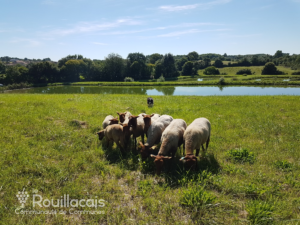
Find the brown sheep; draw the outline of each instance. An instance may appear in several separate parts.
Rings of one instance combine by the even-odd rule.
[[[142,116],[141,116],[142,114],[138,115],[140,116],[130,116],[129,119],[128,126],[132,128],[131,132],[133,135],[135,147],[136,149],[136,138],[140,136],[141,136],[142,140],[142,143],[144,143],[144,121]]]
[[[133,115],[129,112],[127,112],[121,113],[117,112],[117,113],[119,116],[120,123],[126,123],[127,125],[130,116]]]
[[[100,140],[101,140],[105,137],[106,137],[107,143],[106,147],[109,147],[110,143],[111,143],[115,142],[120,149],[120,150],[124,151],[124,149],[126,146],[126,140],[129,136],[129,128],[127,124],[119,125],[121,124],[112,124],[114,125],[107,126],[105,129],[98,132],[97,132],[99,139]]]

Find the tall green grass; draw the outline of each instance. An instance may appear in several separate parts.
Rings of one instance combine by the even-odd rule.
[[[300,181],[299,161],[300,155],[300,135],[299,130],[300,112],[299,96],[217,96],[213,97],[191,96],[154,96],[155,106],[148,109],[145,96],[131,95],[99,95],[95,94],[79,95],[75,94],[55,95],[29,94],[21,95],[13,94],[9,95],[1,94],[0,99],[0,224],[152,224],[156,223],[167,224],[258,224],[262,221],[270,221],[274,224],[296,224],[300,217],[299,201]],[[198,172],[186,171],[179,161],[181,154],[177,152],[177,157],[164,165],[163,173],[160,177],[155,176],[155,169],[153,159],[142,161],[135,150],[123,155],[115,145],[109,149],[103,148],[95,133],[101,129],[102,120],[109,114],[116,116],[117,111],[130,111],[134,116],[142,112],[149,113],[169,114],[175,118],[182,118],[189,124],[197,117],[207,117],[212,124],[211,139],[206,156],[198,161],[199,168]],[[85,199],[97,197],[107,201],[104,215],[74,215],[70,214],[44,215],[17,215],[14,210],[20,206],[16,194],[24,189],[31,195],[36,191],[45,198],[57,199],[64,194],[69,194],[71,198]],[[238,163],[228,159],[227,152],[232,149],[247,149],[255,155],[254,163]],[[25,209],[33,210],[30,197]],[[73,123],[74,120],[86,123]],[[232,154],[238,158],[240,154]],[[276,197],[276,204],[272,203]]]

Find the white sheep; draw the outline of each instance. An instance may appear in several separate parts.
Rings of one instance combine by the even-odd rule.
[[[156,173],[159,175],[161,172],[164,161],[174,157],[176,153],[177,149],[177,148],[181,146],[183,142],[183,136],[185,131],[187,127],[187,125],[185,121],[181,119],[174,119],[167,127],[162,134],[160,150],[159,149],[158,155],[151,155],[151,157],[155,158],[154,162],[156,166]],[[173,157],[169,157],[170,153]]]
[[[150,156],[150,149],[153,145],[158,144],[161,138],[161,136],[163,132],[166,128],[172,121],[173,119],[171,116],[167,115],[162,115],[155,121],[151,124],[148,130],[147,135],[147,141],[145,144],[145,145],[141,142],[140,141],[141,148],[141,152],[140,150],[143,159],[148,158],[146,157]]]
[[[211,129],[211,125],[208,119],[204,118],[197,118],[187,127],[184,133],[183,140],[184,138],[185,146],[186,156],[181,158],[181,161],[184,161],[187,167],[191,168],[195,166],[197,159],[194,155],[194,149],[196,149],[196,156],[200,155],[199,154],[200,148],[202,146],[203,151],[206,151],[208,147],[210,141]],[[206,148],[205,150],[203,145],[206,143]]]
[[[114,124],[118,124],[118,119],[113,117],[112,115],[107,115],[109,116],[106,116],[102,124],[103,129],[104,129],[109,125]]]
[[[141,115],[143,116],[144,123],[145,125],[144,127],[144,131],[147,137],[147,132],[152,122],[156,121],[160,116],[159,114],[154,114],[154,113],[150,115],[143,114],[145,115]]]

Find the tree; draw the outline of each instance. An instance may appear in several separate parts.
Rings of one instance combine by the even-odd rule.
[[[80,81],[80,76],[83,76],[84,78],[84,72],[86,69],[86,65],[83,60],[82,60],[71,59],[67,61],[63,67],[62,65],[61,72],[62,76],[64,81],[73,82],[75,82]]]
[[[19,68],[18,66],[7,66],[5,73],[6,74],[5,83],[9,84],[18,83],[25,81],[25,80],[27,80],[22,78],[22,74],[20,73]]]
[[[210,58],[207,57],[203,59],[204,65],[204,67],[206,67],[210,66],[211,61]]]
[[[60,81],[59,72],[59,71],[56,65],[53,63],[46,61],[45,62],[33,63],[28,66],[28,81],[34,83],[41,83],[52,82],[56,82]]]
[[[284,57],[283,56],[283,54],[281,50],[277,50],[275,54],[274,53],[274,58]]]
[[[272,75],[285,74],[282,72],[277,70],[277,68],[274,63],[270,62],[269,62],[267,63],[266,63],[262,71],[262,75]]]
[[[146,73],[146,57],[141,53],[129,53],[127,57],[127,76],[130,77],[134,78],[136,80],[143,79],[141,78],[146,78],[146,74],[148,75],[150,74]]]
[[[74,54],[76,55],[68,55],[68,56],[63,58],[58,61],[58,67],[60,68],[64,65],[65,65],[66,62],[71,59],[76,59],[74,60],[78,59],[82,59],[83,58],[82,55],[78,55]]]
[[[150,59],[149,60],[151,64],[155,64],[157,60],[163,59],[161,58],[164,56],[158,53],[153,53],[155,54],[150,55]]]
[[[218,68],[222,68],[223,67],[223,63],[222,60],[218,59],[214,62],[214,66]]]
[[[200,55],[196,52],[195,51],[188,53],[187,58],[188,56],[189,61],[191,61],[198,60],[199,56]]]
[[[5,69],[6,69],[5,65],[1,62],[0,63],[0,74],[1,74],[5,73]]]
[[[192,75],[193,73],[193,62],[189,61],[185,63],[182,68],[182,74],[185,75]]]
[[[175,77],[180,75],[179,74],[177,70],[176,71],[175,62],[174,56],[170,53],[167,54],[165,54],[161,61],[162,63],[163,69],[163,73],[165,78],[171,77]]]
[[[154,78],[157,79],[162,75],[163,71],[163,66],[161,62],[162,61],[157,61],[155,64],[155,73],[153,74],[155,74]]]
[[[188,62],[188,58],[186,57],[182,57],[180,60],[176,61],[176,65],[178,70],[181,71],[182,70],[182,66],[187,62]]]
[[[118,54],[112,53],[105,58],[104,63],[105,64],[103,69],[104,75],[104,79],[110,81],[123,81],[125,77],[125,63],[124,59]]]
[[[215,66],[209,66],[211,67],[207,67],[203,72],[203,74],[208,75],[219,75],[220,74],[219,70],[214,67]]]
[[[251,64],[245,56],[243,59],[242,57],[242,60],[237,63],[241,66],[251,66]]]
[[[259,64],[259,60],[257,55],[254,55],[251,59],[251,64],[254,66],[258,66]]]

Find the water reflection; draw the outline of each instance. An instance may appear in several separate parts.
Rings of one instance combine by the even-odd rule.
[[[28,89],[15,90],[6,92],[7,93],[29,93],[62,94],[127,94],[150,95],[196,95],[200,96],[215,95],[300,95],[300,87],[281,87],[259,86],[167,86],[153,87],[149,86],[137,87],[114,87],[92,86],[70,86],[41,87]]]

